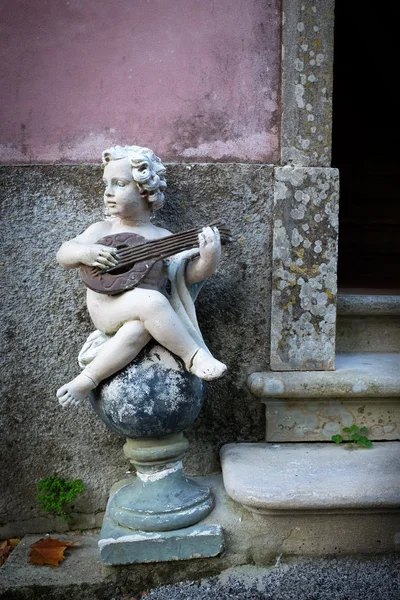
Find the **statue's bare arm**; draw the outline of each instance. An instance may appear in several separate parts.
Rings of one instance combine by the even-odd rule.
[[[105,222],[99,222],[92,225],[81,234],[69,241],[63,243],[57,253],[56,258],[60,265],[67,269],[77,268],[82,264],[102,268],[115,266],[118,261],[118,256],[115,248],[95,243],[98,239],[108,234],[108,224]]]
[[[188,263],[186,270],[186,280],[189,285],[200,282],[211,276],[216,271],[221,255],[221,246],[220,233],[216,227],[205,227],[199,235],[199,250],[200,254],[198,258]]]

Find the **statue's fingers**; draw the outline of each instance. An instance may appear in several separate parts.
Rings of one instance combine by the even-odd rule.
[[[108,258],[112,257],[113,255],[112,251],[108,248],[104,248],[99,252],[99,256],[103,257]]]
[[[217,228],[213,226],[212,231],[212,236],[209,242],[215,245],[219,245],[221,242],[221,236]]]
[[[214,240],[219,243],[221,238],[220,233],[217,227],[213,227],[212,229],[214,236]]]
[[[100,248],[99,252],[103,254],[110,254],[117,253],[117,248],[108,246],[100,246]]]
[[[106,249],[101,251],[99,254],[98,260],[100,260],[104,259],[110,263],[111,265],[115,265],[117,264],[119,259],[118,255],[113,253],[109,248]]]
[[[206,237],[206,241],[211,244],[219,241],[219,234],[218,230],[214,227],[209,227],[207,228]]]
[[[104,261],[104,266],[108,267],[106,268],[111,268],[116,266],[118,263],[118,261],[108,259]]]
[[[204,240],[204,243],[206,243],[209,241],[210,237],[210,231],[211,231],[210,227],[204,227],[200,235],[202,235]]]
[[[97,259],[97,260],[101,265],[102,267],[106,267],[108,268],[116,266],[116,264],[119,262],[114,259],[107,256],[104,256],[100,255]]]
[[[103,245],[101,245],[100,248],[100,252],[111,253],[117,253],[117,248],[109,246]]]
[[[108,266],[108,261],[105,257],[101,256],[98,256],[97,258],[97,262],[102,266]]]
[[[206,243],[206,237],[205,239],[204,229],[203,232],[200,233],[198,237],[199,239],[199,244],[200,248],[204,247]]]

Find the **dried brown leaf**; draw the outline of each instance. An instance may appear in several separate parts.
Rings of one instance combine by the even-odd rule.
[[[10,538],[0,543],[0,566],[1,566],[5,563],[13,549],[17,546],[21,539],[17,538]]]
[[[68,547],[73,547],[77,542],[72,542],[64,541],[52,538],[50,537],[42,538],[33,544],[32,543],[29,561],[31,564],[44,565],[59,566],[60,562],[65,559],[64,552]]]

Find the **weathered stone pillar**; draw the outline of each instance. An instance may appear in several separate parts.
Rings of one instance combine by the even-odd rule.
[[[273,280],[271,323],[271,356],[270,369],[275,370],[331,370],[335,368],[336,292],[339,179],[338,171],[331,168],[332,92],[333,34],[334,0],[323,0],[317,3],[304,0],[283,0],[282,73],[282,94],[281,167],[275,168],[274,181]]]
[[[331,167],[332,98],[333,66],[334,0],[282,0],[283,19],[282,42],[282,108],[281,145],[281,164],[290,164],[300,166],[312,166]]]
[[[335,350],[337,247],[339,182],[337,169],[293,167],[275,168],[273,251],[271,331],[271,370],[332,370],[335,366]]]

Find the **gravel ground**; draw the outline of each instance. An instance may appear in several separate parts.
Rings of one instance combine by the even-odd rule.
[[[277,561],[277,565],[269,568],[264,567],[248,566],[229,569],[217,577],[203,580],[159,587],[136,596],[124,596],[114,600],[275,600],[400,600],[400,554],[369,557],[355,557],[320,559],[304,559],[285,563]]]

